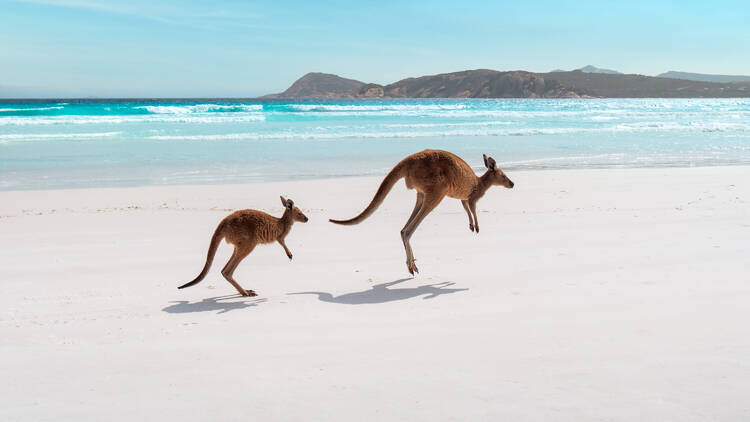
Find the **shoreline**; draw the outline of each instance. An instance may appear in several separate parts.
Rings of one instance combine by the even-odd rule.
[[[373,185],[372,194],[387,173],[380,175],[360,175],[317,177],[287,180],[189,184],[178,184],[89,187],[80,187],[0,190],[0,197],[4,196],[9,197],[0,208],[0,213],[4,210],[18,208],[13,206],[13,201],[33,199],[34,194],[59,193],[59,198],[70,203],[82,200],[88,202],[87,196],[96,196],[100,194],[116,194],[120,192],[129,192],[148,199],[149,203],[155,204],[158,200],[158,194],[164,193],[166,197],[186,196],[191,191],[200,191],[213,190],[225,197],[231,197],[234,191],[261,187],[267,190],[277,185],[280,189],[288,189],[295,186],[311,185],[316,186],[332,181],[341,182],[343,186],[355,184]],[[677,171],[709,171],[714,170],[739,171],[746,170],[750,175],[750,165],[737,164],[735,165],[698,166],[690,167],[628,167],[544,169],[504,170],[512,180],[517,175],[535,174],[548,175],[553,177],[566,174],[591,173],[591,174],[617,172],[654,173]],[[46,201],[51,198],[45,195],[41,200]],[[476,174],[481,176],[482,172],[475,169]],[[399,181],[396,186],[403,185],[403,181]],[[65,199],[71,193],[73,198]],[[403,189],[412,193],[415,191]],[[365,197],[368,192],[363,192]]]
[[[77,186],[53,187],[0,188],[0,193],[25,192],[68,191],[107,189],[127,189],[152,188],[229,186],[303,182],[310,182],[343,179],[381,178],[385,176],[389,170],[383,172],[360,174],[336,175],[325,175],[273,180],[249,180],[243,181],[231,180],[200,183],[187,182],[183,183],[145,184],[129,184],[105,186]],[[720,163],[718,164],[692,165],[688,166],[680,164],[657,166],[615,166],[605,165],[589,167],[572,167],[558,168],[552,167],[542,168],[505,166],[501,168],[508,173],[529,172],[605,171],[679,169],[725,168],[750,167],[749,163],[736,163],[732,164]],[[481,174],[484,169],[478,166],[472,167],[476,173]]]

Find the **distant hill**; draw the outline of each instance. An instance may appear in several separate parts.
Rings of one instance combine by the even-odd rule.
[[[656,76],[663,78],[679,79],[695,81],[713,82],[720,83],[746,82],[750,82],[750,76],[734,75],[727,75],[705,74],[693,73],[674,71],[669,71]]]
[[[622,73],[614,70],[608,69],[599,68],[591,65],[588,65],[581,68],[575,69],[587,73],[594,73],[617,74],[622,74]],[[565,72],[565,70],[555,69],[549,73]]]
[[[541,75],[548,79],[557,80],[561,85],[593,97],[614,98],[691,98],[750,97],[750,83],[716,83],[634,75],[587,73],[581,71],[553,72]]]
[[[573,89],[569,89],[552,80],[546,80],[543,76],[525,71],[510,71],[502,72],[493,70],[479,69],[405,79],[383,87],[383,96],[388,97],[415,98],[555,98],[568,97],[575,98],[580,97],[580,93]]]
[[[593,73],[614,74],[622,74],[622,73],[614,70],[608,69],[598,68],[594,66],[590,65],[587,65],[577,70],[579,70],[585,73]]]
[[[262,98],[336,98],[345,97],[365,84],[366,83],[355,80],[343,78],[333,74],[311,72],[305,75],[293,83],[288,89],[281,93],[267,95]]]
[[[685,98],[750,97],[750,82],[732,83],[718,83],[614,73],[594,73],[581,70],[543,73],[534,73],[523,71],[502,71],[478,69],[404,79],[388,85],[371,84],[344,78],[332,74],[310,73],[293,83],[291,87],[282,93],[269,95],[263,98],[588,98],[592,97],[611,98]]]
[[[549,81],[537,74],[523,71],[508,71],[504,72],[484,69],[479,69],[404,79],[388,85],[368,84],[332,75],[320,74],[308,74],[299,79],[288,89],[282,93],[269,95],[263,98],[448,98],[560,98],[564,97],[577,98],[581,95],[574,90],[566,88],[554,81]],[[347,81],[356,88],[347,91],[343,81]],[[325,75],[324,79],[317,75]],[[324,82],[320,86],[317,82]]]

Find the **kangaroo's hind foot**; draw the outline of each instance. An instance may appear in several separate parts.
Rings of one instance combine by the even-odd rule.
[[[415,259],[411,258],[413,259],[409,259],[406,261],[407,269],[410,274],[414,275],[415,273],[419,273],[419,271],[415,263]]]

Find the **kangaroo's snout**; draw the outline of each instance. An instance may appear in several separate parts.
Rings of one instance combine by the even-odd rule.
[[[309,218],[299,210],[296,207],[294,211],[296,212],[294,216],[294,220],[298,222],[305,223],[309,221]]]
[[[509,183],[508,188],[513,188],[514,186],[514,182],[509,180]]]

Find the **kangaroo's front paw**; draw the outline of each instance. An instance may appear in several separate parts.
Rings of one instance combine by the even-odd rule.
[[[469,225],[470,231],[474,232],[475,230],[474,225],[470,223]]]
[[[256,292],[255,292],[252,290],[245,290],[245,294],[242,296],[248,296],[250,297],[257,296]]]
[[[290,252],[289,254],[287,254],[288,257],[291,261],[293,257],[293,256]]]
[[[475,225],[474,228],[475,233],[478,234],[479,232],[479,226],[477,225]]]

